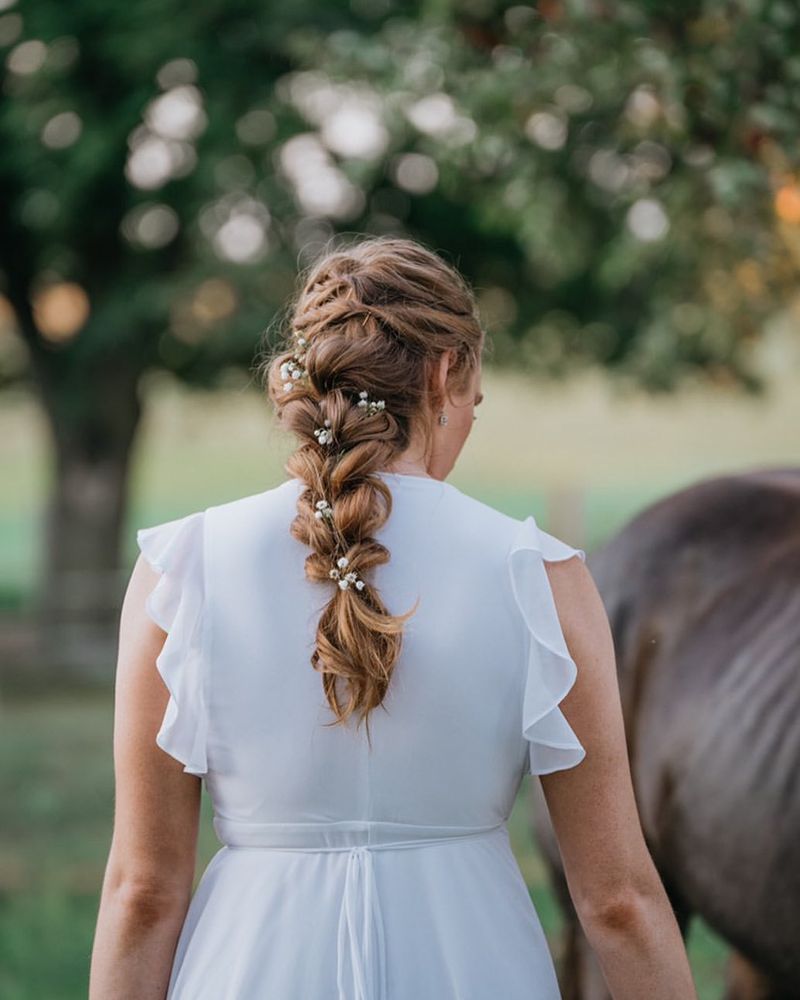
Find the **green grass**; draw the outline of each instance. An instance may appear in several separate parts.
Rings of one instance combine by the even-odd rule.
[[[515,516],[534,513],[546,529],[590,550],[648,502],[699,477],[754,465],[799,463],[796,428],[800,422],[800,382],[787,376],[768,400],[756,401],[696,390],[656,401],[634,394],[615,397],[603,380],[592,376],[568,386],[543,385],[485,371],[480,415],[450,481]],[[100,886],[110,841],[113,804],[111,693],[99,691],[25,698],[6,691],[0,705],[0,793],[5,808],[0,833],[0,996],[5,1000],[70,1000],[84,997]],[[128,563],[135,559],[135,529],[277,484],[284,478],[282,464],[292,445],[272,425],[265,404],[252,392],[186,393],[156,377],[133,460],[129,518],[123,542]],[[4,471],[4,489],[0,499],[0,610],[25,606],[33,597],[42,554],[41,518],[49,486],[50,469],[46,430],[38,407],[29,397],[7,393],[0,397],[0,466]],[[547,873],[526,826],[525,803],[520,801],[512,817],[512,841],[553,950],[557,953],[561,918],[547,883]],[[702,1000],[720,998],[726,947],[701,921],[694,921],[687,943]],[[210,803],[204,795],[197,878],[219,846],[210,825]]]
[[[0,710],[0,794],[5,805],[4,822],[0,831],[0,995],[5,1000],[78,1000],[86,995],[90,957],[100,889],[112,831],[113,781],[111,750],[113,703],[111,694],[97,692],[66,697],[6,698]],[[559,955],[560,913],[548,885],[547,870],[527,827],[528,804],[526,782],[510,821],[512,844],[554,954]],[[702,1000],[714,1000],[721,996],[721,974],[726,948],[701,922],[694,922],[689,941],[689,953]],[[211,825],[211,803],[204,791],[195,884],[219,845]]]
[[[676,396],[652,399],[635,392],[616,393],[602,377],[590,374],[567,385],[538,383],[516,375],[499,375],[487,369],[483,375],[484,399],[470,436],[449,478],[455,485],[518,517],[533,512],[544,526],[572,543],[591,547],[601,542],[647,503],[702,477],[762,465],[800,464],[800,443],[794,429],[800,424],[800,375],[787,370],[766,399],[752,399],[720,391],[688,388]],[[285,478],[283,463],[293,444],[272,422],[267,405],[253,389],[233,388],[215,393],[187,391],[158,376],[154,376],[133,457],[128,524],[123,541],[127,558],[134,559],[134,528],[267,488]],[[48,435],[38,405],[28,395],[0,393],[0,466],[4,471],[4,489],[0,498],[0,607],[18,607],[32,598],[42,554],[41,523],[50,481]]]

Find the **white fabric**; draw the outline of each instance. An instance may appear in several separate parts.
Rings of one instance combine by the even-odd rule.
[[[371,747],[362,728],[336,726],[310,661],[317,621],[336,584],[306,581],[303,562],[309,551],[288,532],[303,484],[292,478],[276,487],[137,532],[143,556],[162,574],[147,604],[151,616],[168,634],[157,665],[171,696],[156,742],[190,773],[203,776],[214,810],[213,825],[222,845],[203,873],[181,930],[167,1000],[557,1000],[560,995],[546,939],[508,840],[507,821],[524,773],[543,774],[579,764],[586,753],[558,705],[575,681],[576,668],[564,640],[543,561],[586,555],[540,529],[532,515],[519,521],[443,482],[409,474],[381,473],[394,497],[390,517],[375,537],[391,551],[391,561],[364,574],[394,614],[421,603],[408,623],[386,701],[370,718]]]

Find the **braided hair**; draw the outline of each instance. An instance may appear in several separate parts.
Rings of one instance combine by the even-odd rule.
[[[378,236],[324,251],[300,276],[300,288],[289,311],[289,332],[277,351],[267,357],[260,368],[280,426],[294,434],[300,443],[284,465],[288,474],[305,482],[290,529],[293,536],[312,550],[304,562],[307,579],[336,586],[319,619],[311,664],[322,676],[323,691],[338,724],[355,714],[358,726],[364,720],[369,740],[369,713],[383,703],[401,649],[403,628],[419,604],[402,614],[392,615],[370,580],[370,569],[389,560],[389,550],[374,537],[391,513],[393,495],[378,473],[410,445],[414,432],[421,432],[428,449],[436,405],[429,381],[443,352],[454,354],[447,381],[457,388],[465,387],[480,361],[483,337],[473,293],[461,275],[434,252],[407,238]]]

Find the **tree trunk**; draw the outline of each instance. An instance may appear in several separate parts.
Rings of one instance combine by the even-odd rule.
[[[39,384],[48,417],[54,449],[55,478],[46,510],[44,572],[37,609],[42,670],[89,680],[112,677],[115,667],[120,607],[127,575],[121,559],[121,536],[126,512],[130,457],[141,414],[138,386],[139,371],[122,357],[82,370],[76,380],[65,378],[63,370],[52,378],[40,369]]]

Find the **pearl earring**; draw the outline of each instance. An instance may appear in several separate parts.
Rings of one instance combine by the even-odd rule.
[[[438,421],[440,425],[446,425],[448,421],[447,414],[443,411],[441,411],[439,416]]]

